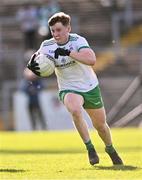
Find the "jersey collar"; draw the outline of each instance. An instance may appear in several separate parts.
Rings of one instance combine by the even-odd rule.
[[[69,34],[68,41],[65,43],[61,44],[57,43],[58,46],[63,46],[67,44],[70,40],[70,36]]]

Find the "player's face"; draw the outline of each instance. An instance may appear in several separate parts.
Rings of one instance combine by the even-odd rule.
[[[50,27],[53,38],[55,39],[57,43],[62,44],[66,43],[67,42],[69,37],[69,33],[71,28],[70,26],[65,26],[60,22],[59,22],[54,25]]]

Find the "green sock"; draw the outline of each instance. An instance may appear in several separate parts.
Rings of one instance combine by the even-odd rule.
[[[115,152],[115,149],[112,144],[110,145],[106,145],[105,151],[108,153],[112,153]]]
[[[86,147],[87,150],[94,149],[94,145],[92,143],[90,139],[89,141],[85,143]]]

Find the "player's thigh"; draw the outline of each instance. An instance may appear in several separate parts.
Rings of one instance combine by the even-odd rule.
[[[81,109],[84,103],[84,100],[82,96],[78,94],[72,93],[67,93],[64,98],[64,104],[70,112],[73,112]]]
[[[92,121],[95,126],[101,126],[106,123],[106,114],[105,109],[103,106],[102,108],[94,109],[85,109],[89,115]]]

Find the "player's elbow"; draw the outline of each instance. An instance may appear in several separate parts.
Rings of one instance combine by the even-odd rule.
[[[90,66],[94,66],[96,62],[96,57],[94,58],[95,57],[89,59],[89,64]]]
[[[90,66],[94,66],[96,62],[96,56],[94,52],[92,52],[94,51],[90,52],[89,60],[89,64]]]

